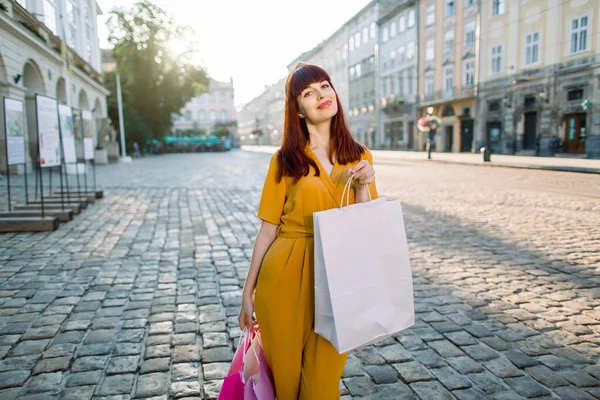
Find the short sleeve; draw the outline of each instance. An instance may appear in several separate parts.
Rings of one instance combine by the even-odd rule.
[[[378,198],[378,194],[376,186],[376,180],[374,181],[368,185],[370,194],[371,194],[371,198],[374,200]],[[363,159],[366,159],[373,167],[373,156],[370,150],[366,148],[365,147],[365,152],[363,155]]]
[[[262,195],[260,201],[257,215],[260,219],[273,224],[278,225],[280,224],[286,197],[286,185],[284,177],[278,183],[277,178],[279,166],[276,152],[271,159],[269,167],[263,188]]]

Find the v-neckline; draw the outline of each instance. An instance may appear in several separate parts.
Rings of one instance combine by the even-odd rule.
[[[317,164],[319,168],[332,182],[333,184],[334,177],[334,173],[336,168],[337,162],[335,161],[333,162],[331,170],[329,174],[327,174],[327,171],[321,162],[316,154],[308,144],[307,147],[310,151],[312,153],[313,157],[317,163]]]
[[[337,170],[338,169],[338,165],[337,161],[333,163],[332,169],[330,174],[328,175],[325,169],[320,161],[314,152],[307,143],[306,147],[309,156],[315,161],[320,172],[319,177],[326,187],[334,200],[336,199],[336,193],[337,183],[340,179],[340,175]]]

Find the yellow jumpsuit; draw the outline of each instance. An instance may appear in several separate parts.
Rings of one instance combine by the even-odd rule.
[[[347,181],[346,170],[359,162],[346,165],[335,164],[329,176],[311,149],[307,145],[304,152],[315,161],[320,169],[320,177],[315,177],[313,167],[308,175],[295,182],[293,178],[285,177],[277,183],[278,162],[275,154],[271,160],[257,215],[262,220],[278,225],[278,236],[267,252],[262,262],[255,293],[255,311],[260,328],[266,358],[272,371],[278,400],[328,400],[339,399],[339,383],[348,353],[339,354],[331,343],[314,332],[314,260],[313,213],[339,206],[344,186]],[[377,198],[375,182],[368,186],[373,199]],[[367,150],[361,157],[372,163],[372,154]],[[354,203],[354,188],[351,189],[350,203]]]

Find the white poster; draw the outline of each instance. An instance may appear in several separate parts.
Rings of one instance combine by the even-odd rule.
[[[59,107],[59,116],[63,149],[64,159],[65,163],[77,163],[76,151],[75,136],[72,111],[70,107],[60,104]]]
[[[20,101],[7,98],[4,98],[4,104],[5,126],[6,138],[8,157],[8,165],[23,164],[26,162],[25,155],[25,147],[23,111],[23,103]]]
[[[37,124],[38,132],[40,165],[44,168],[57,166],[61,166],[60,147],[59,120],[56,100],[45,96],[36,95]]]
[[[82,110],[82,126],[84,149],[84,160],[94,160],[94,147],[92,131],[92,113],[86,110]]]

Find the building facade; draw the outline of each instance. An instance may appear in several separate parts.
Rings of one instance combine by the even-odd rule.
[[[378,132],[379,118],[378,87],[376,53],[378,39],[379,1],[372,1],[346,23],[346,27],[348,34],[348,91],[349,101],[347,113],[350,130],[357,140],[371,148],[375,148],[383,139],[382,133]]]
[[[234,122],[238,119],[234,103],[234,84],[232,79],[228,82],[222,82],[211,79],[209,85],[207,92],[193,98],[178,113],[172,116],[173,126],[172,130],[176,133],[189,129],[200,130],[207,134],[211,134],[219,125],[227,125],[230,131],[234,136],[237,132],[237,124]]]
[[[477,0],[422,0],[419,5],[419,77],[419,91],[420,95],[419,116],[424,115],[431,106],[434,114],[441,119],[441,124],[435,135],[433,142],[435,151],[460,152],[472,152],[474,137],[474,120],[476,104],[477,86],[478,44],[479,6]],[[423,149],[426,138],[424,133],[419,134],[418,149]]]
[[[283,77],[275,83],[266,87],[263,93],[259,96],[243,106],[238,113],[238,131],[240,138],[241,144],[261,144],[280,145],[283,132],[283,120],[285,100],[285,82],[287,77]]]
[[[380,125],[378,131],[383,133],[383,139],[379,144],[379,148],[391,150],[406,149],[416,149],[417,143],[415,119],[417,115],[416,105],[418,100],[417,91],[418,78],[417,61],[418,32],[417,25],[417,0],[412,0],[390,2],[380,9],[381,16],[378,22],[380,36],[379,55],[379,73],[377,77],[379,84]]]
[[[30,0],[7,0],[2,2],[4,8],[0,10],[0,96],[22,101],[25,106],[24,125],[25,135],[28,151],[26,163],[36,165],[31,161],[37,158],[37,134],[35,104],[35,95],[39,94],[57,99],[59,103],[70,105],[75,114],[76,141],[80,152],[83,146],[76,117],[82,109],[92,112],[92,130],[95,146],[98,142],[97,132],[104,126],[107,119],[107,109],[106,98],[108,92],[102,85],[101,62],[96,19],[101,12],[96,2],[88,0],[47,0],[43,2]],[[0,125],[0,170],[5,171],[6,158],[4,124]],[[66,66],[61,50],[63,33],[69,49],[70,71]]]
[[[549,155],[558,152],[586,154],[589,158],[600,158],[600,93],[598,86],[600,79],[600,43],[599,38],[600,2],[591,0],[570,1],[552,0],[495,0],[482,3],[481,64],[477,119],[477,145],[489,144],[493,152],[506,154]]]

